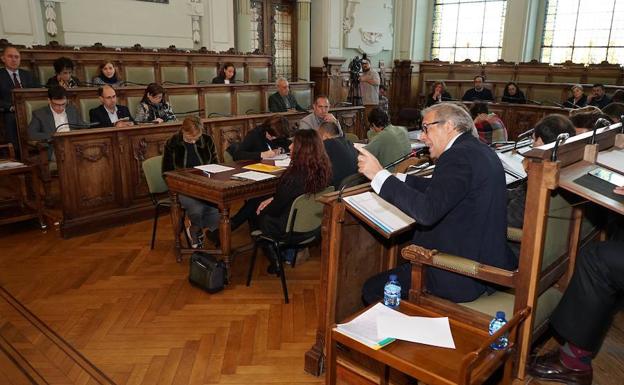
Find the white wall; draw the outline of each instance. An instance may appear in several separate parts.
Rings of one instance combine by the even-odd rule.
[[[0,0],[0,30],[2,36],[15,43],[22,44],[44,44],[52,40],[56,40],[65,45],[86,46],[99,42],[107,46],[131,46],[137,43],[145,47],[167,47],[172,44],[179,48],[198,48],[205,45],[209,50],[226,50],[234,46],[234,21],[233,4],[231,0],[170,0],[169,5],[132,0],[54,0],[54,8],[46,10],[39,0]],[[57,16],[50,21],[50,12]],[[57,30],[55,35],[49,33],[53,28]],[[194,17],[196,22],[194,32],[193,25]]]

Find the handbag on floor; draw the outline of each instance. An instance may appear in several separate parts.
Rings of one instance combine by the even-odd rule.
[[[226,279],[226,270],[225,263],[208,254],[201,252],[195,252],[190,256],[189,281],[191,284],[204,290],[210,293],[215,293],[223,290]]]

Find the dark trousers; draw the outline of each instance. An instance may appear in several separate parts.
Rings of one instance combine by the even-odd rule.
[[[20,150],[19,139],[16,122],[15,113],[10,112],[6,112],[1,114],[4,122],[4,134],[6,142],[12,143],[15,151],[16,159],[20,160]]]
[[[594,352],[598,350],[604,336],[608,330],[615,310],[624,293],[624,242],[612,242],[593,243],[582,250],[577,260],[575,271],[568,287],[561,301],[555,310],[551,318],[551,324],[557,333],[566,340],[583,349]]]

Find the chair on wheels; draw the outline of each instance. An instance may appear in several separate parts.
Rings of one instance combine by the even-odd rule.
[[[253,238],[254,242],[253,250],[246,285],[250,286],[259,244],[266,243],[273,246],[277,253],[277,266],[279,270],[285,303],[289,303],[283,258],[281,254],[281,250],[288,249],[300,249],[308,247],[314,242],[320,239],[321,231],[321,223],[323,215],[323,204],[317,201],[317,197],[333,191],[335,189],[331,186],[316,194],[304,194],[297,197],[291,206],[289,215],[286,226],[286,236],[280,239],[274,238],[264,233],[260,230],[256,230],[251,234]],[[296,255],[292,265],[294,266],[296,262]]]
[[[159,199],[157,198],[168,191],[168,187],[162,176],[162,160],[163,156],[159,155],[148,159],[142,162],[142,167],[148,187],[151,200],[155,208],[152,232],[151,245],[150,249],[154,249],[158,219],[161,207],[171,207],[171,201],[169,196]],[[190,248],[190,241],[185,232],[185,237]],[[179,228],[183,229],[184,225]],[[181,220],[183,221],[184,215]]]

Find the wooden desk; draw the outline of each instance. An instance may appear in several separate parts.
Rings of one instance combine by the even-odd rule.
[[[257,163],[256,161],[246,161],[227,165],[235,168],[233,170],[207,175],[197,169],[190,169],[178,170],[165,173],[165,177],[172,200],[171,214],[176,251],[176,258],[179,263],[182,259],[182,255],[193,253],[197,249],[182,249],[180,242],[180,207],[178,199],[179,194],[205,200],[214,204],[218,207],[220,214],[220,220],[219,231],[222,255],[229,271],[230,259],[232,255],[231,242],[230,211],[232,204],[248,199],[273,195],[282,172],[272,173],[279,177],[261,181],[246,181],[232,180],[231,175],[245,171],[242,166]],[[271,160],[264,163],[273,164]]]
[[[486,329],[474,327],[455,319],[449,319],[451,330],[456,347],[452,349],[443,348],[397,340],[381,349],[375,350],[335,330],[331,330],[331,346],[326,381],[328,385],[336,385],[336,342],[340,344],[374,359],[374,360],[430,385],[475,384],[481,384],[491,376],[501,365],[507,361],[515,341],[515,332],[519,323],[528,315],[529,310],[525,309],[509,321],[508,327],[512,330],[509,340],[510,345],[507,350],[490,350],[489,345],[493,340]],[[400,311],[411,316],[438,317],[445,316],[407,302],[401,301]],[[381,384],[386,379],[386,373],[381,372],[380,376]],[[505,371],[510,371],[510,364]],[[353,315],[349,320],[360,314]]]
[[[559,178],[559,183],[560,187],[584,198],[599,205],[623,215],[624,215],[624,202],[615,200],[607,196],[575,182],[576,179],[585,175],[590,171],[600,166],[599,165],[585,161],[580,161],[561,170]]]
[[[19,191],[19,206],[4,206],[0,207],[0,225],[8,224],[22,221],[34,218],[38,218],[41,229],[45,229],[47,227],[43,218],[43,209],[40,194],[40,182],[36,167],[31,165],[24,165],[16,167],[0,169],[0,179],[15,177],[20,178]],[[29,198],[29,192],[26,177],[29,176],[32,184],[32,198]]]

